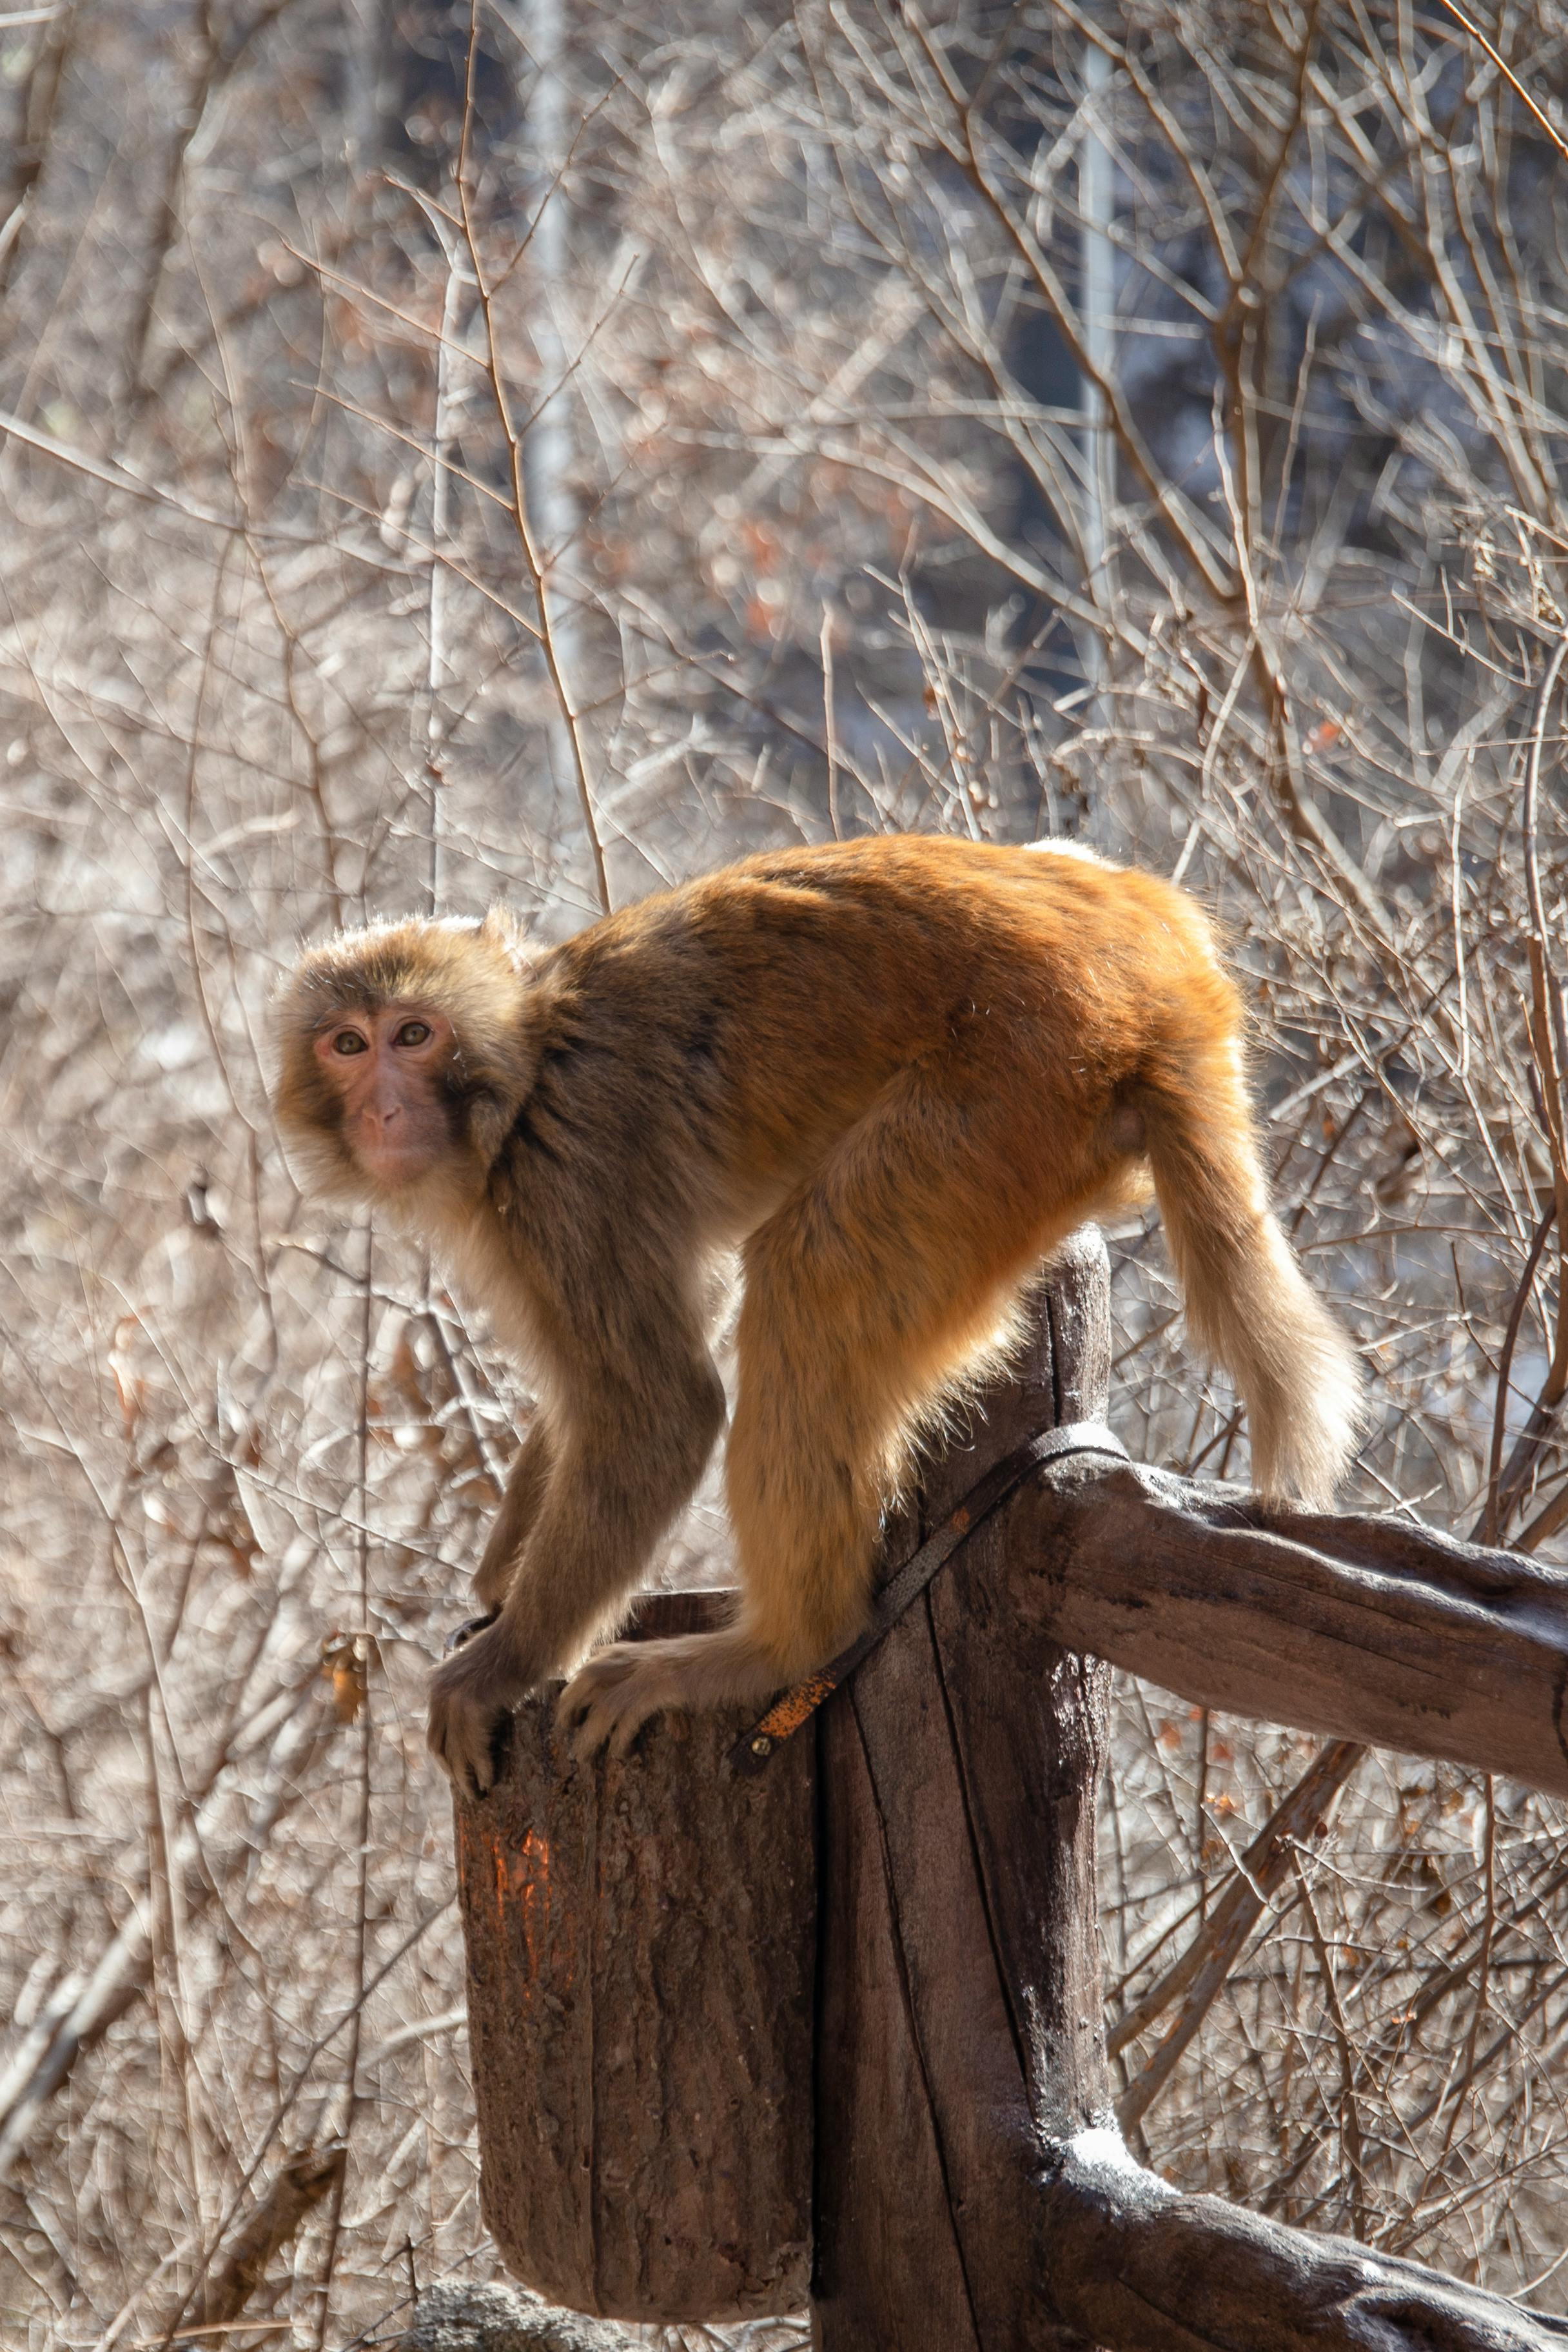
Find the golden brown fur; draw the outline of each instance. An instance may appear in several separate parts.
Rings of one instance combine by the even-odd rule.
[[[1309,1292],[1268,1211],[1243,1076],[1240,1005],[1196,905],[1163,881],[1068,853],[901,836],[760,856],[614,915],[558,949],[531,953],[509,923],[382,926],[306,955],[284,994],[279,1115],[323,1190],[374,1198],[427,1239],[531,1367],[542,1402],[479,1574],[479,1598],[501,1615],[436,1675],[431,1744],[464,1786],[489,1785],[490,1734],[506,1705],[611,1628],[650,1548],[689,1495],[722,1424],[722,1397],[707,1347],[708,1273],[717,1253],[738,1248],[745,1278],[727,1478],[744,1603],[729,1633],[601,1651],[580,1668],[563,1702],[588,1742],[627,1739],[656,1707],[763,1697],[829,1655],[861,1622],[879,1515],[911,1433],[990,1345],[1037,1261],[1082,1221],[1133,1196],[1152,1171],[1194,1339],[1231,1370],[1248,1405],[1257,1478],[1267,1492],[1324,1500],[1353,1442],[1359,1384],[1348,1345]],[[378,1187],[343,1142],[322,1031],[340,1015],[412,1004],[437,1008],[458,1039],[438,1085],[451,1144],[415,1181]]]

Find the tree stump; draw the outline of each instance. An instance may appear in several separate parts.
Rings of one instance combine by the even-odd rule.
[[[740,1711],[655,1726],[628,1760],[576,1765],[552,1730],[553,1688],[519,1708],[501,1779],[481,1803],[455,1800],[459,1888],[468,1958],[469,2031],[480,2144],[482,2214],[510,2272],[549,2301],[595,2315],[651,2321],[749,2318],[802,2308],[809,2292],[812,2021],[816,1927],[815,1755],[811,1738],[795,1741],[758,1780],[732,1780],[723,1759],[750,1718]],[[632,1632],[647,1636],[700,1630],[716,1621],[718,1595],[647,1596]]]

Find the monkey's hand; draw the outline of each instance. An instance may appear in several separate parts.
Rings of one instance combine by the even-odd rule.
[[[557,1727],[573,1735],[573,1752],[580,1760],[591,1757],[608,1742],[612,1755],[624,1758],[643,1725],[658,1712],[688,1710],[694,1703],[688,1669],[692,1641],[689,1639],[612,1643],[597,1651],[581,1666],[562,1693],[556,1710]]]
[[[432,1677],[427,1729],[427,1746],[460,1791],[471,1799],[485,1795],[498,1777],[500,1740],[510,1709],[537,1678],[517,1655],[509,1629],[498,1622],[476,1632],[447,1658]]]

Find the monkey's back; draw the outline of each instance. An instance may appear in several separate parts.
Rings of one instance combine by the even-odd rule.
[[[975,1118],[1027,1150],[1046,1148],[1052,1134],[1104,1118],[1115,1092],[1194,1044],[1236,1036],[1241,1011],[1196,904],[1166,882],[1056,844],[1025,848],[905,835],[761,855],[623,910],[581,934],[550,957],[576,1037],[590,1028],[621,1065],[643,1073],[647,1098],[682,1096],[694,1122],[710,1114],[761,1181],[790,1181],[856,1122],[899,1076],[919,1064]]]

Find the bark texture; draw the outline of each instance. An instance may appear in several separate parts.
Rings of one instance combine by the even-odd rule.
[[[1568,1674],[1568,1573],[1518,1555],[1469,1545],[1410,1522],[1270,1508],[1243,1491],[1197,1484],[1143,1468],[1097,1469],[1077,1458],[1042,1472],[998,1509],[1017,1612],[1053,1638],[1102,1656],[1194,1702],[1272,1722],[1509,1775],[1548,1794],[1568,1794],[1563,1712]]]
[[[1106,2352],[1560,2352],[1568,2340],[1568,2322],[1529,2313],[1479,2288],[1446,2280],[1424,2266],[1337,2238],[1315,2238],[1206,2196],[1181,2196],[1121,2154],[1064,2147],[1053,2152],[1043,2182],[1039,2253],[1058,2307]]]
[[[758,1780],[733,1780],[722,1759],[745,1724],[740,1712],[663,1723],[627,1761],[574,1765],[552,1729],[552,1690],[519,1709],[502,1780],[482,1803],[455,1802],[485,2220],[510,2270],[551,2302],[602,2316],[657,2320],[740,2318],[801,2308],[808,2290],[812,2118],[810,2097],[816,1888],[813,1742],[795,1741]],[[648,1634],[692,1630],[712,1612],[711,1596],[658,1596],[644,1604],[639,1629]]]
[[[1094,1866],[1094,1796],[1105,1748],[1105,1669],[1061,1650],[1037,1625],[1020,1629],[1000,1511],[909,1612],[824,1713],[821,2014],[817,2055],[817,2270],[814,2316],[824,2352],[984,2352],[1079,2346],[1045,2290],[1038,2242],[1041,2139],[1080,2130],[1107,2102]],[[1104,1245],[1084,1234],[1055,1264],[1028,1356],[1011,1384],[987,1394],[966,1435],[928,1471],[922,1512],[938,1520],[986,1468],[1032,1430],[1102,1410],[1110,1360]]]

